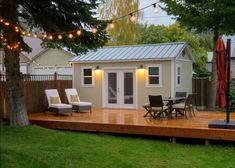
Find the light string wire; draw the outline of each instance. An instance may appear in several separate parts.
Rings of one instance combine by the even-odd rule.
[[[20,26],[17,26],[11,23],[2,17],[0,15],[0,24],[3,26],[11,28],[17,33],[19,33],[23,36],[38,38],[49,40],[61,40],[64,38],[72,39],[78,37],[82,35],[82,31],[85,29],[78,28],[73,30],[61,32],[51,33],[47,33],[45,32],[41,33],[37,33],[23,30]],[[134,14],[138,13],[143,10],[152,6],[154,9],[154,11],[155,13],[159,11],[159,4],[158,6],[159,1],[139,9],[131,12],[127,14],[120,17],[118,17],[109,21],[108,28],[112,29],[113,27],[114,29],[114,22],[124,18],[129,17],[132,22],[135,22],[136,20],[136,16],[135,18]],[[6,38],[5,39],[2,33],[0,33],[0,39],[4,46],[11,50],[15,50],[19,48],[20,46],[20,42],[13,42],[12,44],[8,44],[8,42]],[[97,31],[98,26],[94,26],[91,30],[91,31],[94,35],[96,34],[98,30]],[[75,34],[76,32],[76,36]]]

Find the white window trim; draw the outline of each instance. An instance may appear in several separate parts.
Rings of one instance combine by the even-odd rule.
[[[81,69],[81,86],[84,87],[94,87],[95,86],[94,81],[94,67],[92,66],[82,66]],[[83,70],[85,69],[91,69],[92,71],[92,77],[91,75],[92,79],[92,84],[84,84],[84,71]]]
[[[147,70],[146,81],[146,87],[162,87],[162,65],[160,64],[154,64],[150,65],[146,65]],[[159,84],[149,84],[149,67],[158,67],[159,69]]]
[[[182,81],[182,66],[180,64],[176,64],[176,73],[175,71],[176,75],[176,85],[177,87],[181,87]],[[177,71],[179,67],[180,69],[180,74],[179,76],[177,72]],[[180,84],[178,84],[178,76],[180,77]]]

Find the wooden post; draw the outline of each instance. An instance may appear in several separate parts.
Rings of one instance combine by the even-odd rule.
[[[54,75],[54,80],[57,80],[57,72],[55,72]]]
[[[209,139],[205,139],[205,145],[208,146],[210,145]]]

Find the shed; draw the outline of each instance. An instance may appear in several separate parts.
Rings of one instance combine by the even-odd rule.
[[[99,108],[128,108],[137,109],[141,108],[144,103],[148,102],[148,95],[162,95],[163,97],[174,96],[176,91],[187,91],[187,93],[192,93],[192,74],[193,70],[192,67],[194,60],[189,48],[185,42],[178,42],[176,43],[148,44],[140,45],[115,46],[101,48],[94,51],[89,51],[88,53],[71,58],[69,62],[72,63],[73,75],[73,85],[78,91],[81,100],[92,102],[93,106]]]

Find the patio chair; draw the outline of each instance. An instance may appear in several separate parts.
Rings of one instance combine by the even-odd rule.
[[[76,110],[77,112],[83,110],[90,110],[88,111],[92,112],[91,107],[92,107],[92,103],[88,102],[84,102],[80,101],[80,99],[78,95],[77,90],[75,88],[71,88],[69,89],[65,89],[66,96],[69,104],[72,105],[73,110]]]
[[[70,105],[61,103],[61,100],[59,95],[57,89],[46,89],[45,92],[47,99],[48,105],[48,109],[49,111],[57,113],[57,115],[59,115],[65,113],[71,113],[72,116],[72,106]]]
[[[169,111],[167,110],[169,110],[167,106],[165,106],[163,102],[162,97],[161,95],[149,95],[149,100],[150,112],[154,118],[163,118],[163,117],[168,115]]]
[[[189,117],[192,117],[191,110],[192,110],[191,108],[192,94],[189,94],[186,99],[185,102],[183,102],[175,104],[172,105],[172,110],[173,108],[176,112],[176,116],[177,116],[177,113],[180,112],[181,112],[188,120],[187,113]]]

